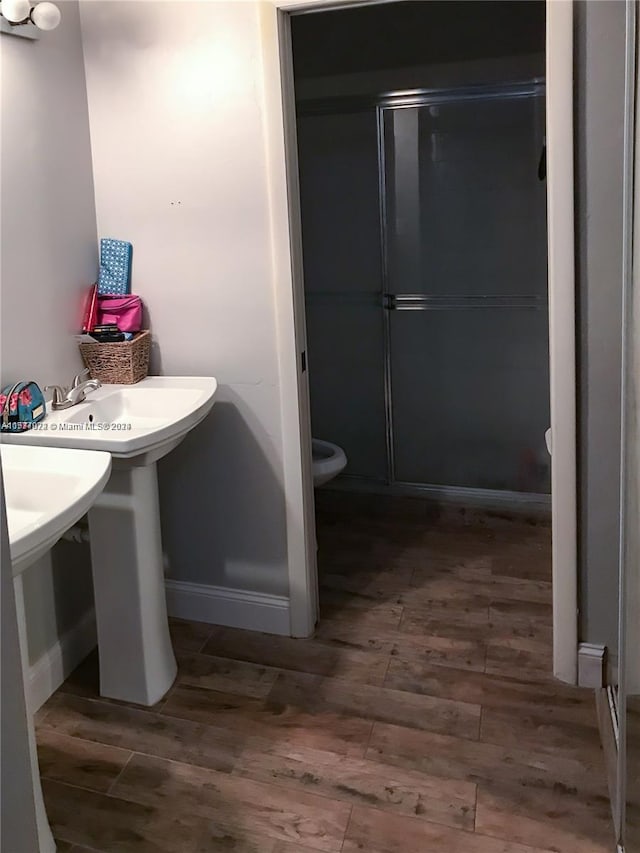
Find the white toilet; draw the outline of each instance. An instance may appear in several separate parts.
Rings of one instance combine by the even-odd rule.
[[[319,440],[314,438],[312,441],[312,461],[314,485],[316,487],[323,485],[341,473],[347,464],[347,457],[343,450],[338,446],[329,442]]]

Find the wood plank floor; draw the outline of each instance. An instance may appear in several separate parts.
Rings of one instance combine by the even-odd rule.
[[[424,853],[610,853],[614,848],[605,774],[592,693],[556,683],[551,674],[550,530],[546,525],[452,511],[440,516],[400,500],[379,506],[335,504],[323,496],[318,525],[322,620],[314,638],[304,641],[174,620],[172,629],[180,676],[164,700],[151,710],[99,698],[96,655],[86,660],[38,714],[38,748],[48,815],[61,851],[111,853],[312,853]]]

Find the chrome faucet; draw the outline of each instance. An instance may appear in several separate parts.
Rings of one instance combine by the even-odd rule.
[[[45,391],[50,390],[53,392],[52,397],[52,409],[57,410],[66,409],[84,401],[87,394],[101,387],[102,383],[97,379],[87,379],[90,370],[86,369],[73,378],[71,385],[67,388],[57,385],[50,385],[45,386]]]

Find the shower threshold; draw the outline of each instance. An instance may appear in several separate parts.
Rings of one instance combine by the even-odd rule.
[[[485,509],[507,509],[520,512],[532,512],[546,515],[551,513],[551,494],[452,486],[400,482],[389,482],[370,478],[341,475],[324,488],[330,490],[349,491],[361,493],[420,498],[438,503]]]

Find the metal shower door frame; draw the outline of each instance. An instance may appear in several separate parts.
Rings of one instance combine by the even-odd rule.
[[[472,297],[465,298],[465,304],[461,304],[460,297],[429,296],[424,294],[395,294],[391,293],[388,257],[388,230],[385,139],[384,132],[385,113],[401,109],[483,100],[507,100],[536,97],[545,98],[546,88],[544,79],[535,78],[521,83],[390,92],[379,96],[375,102],[377,120],[379,208],[382,284],[383,335],[384,345],[384,389],[387,461],[387,486],[398,488],[404,492],[487,492],[487,490],[401,481],[396,478],[395,461],[395,441],[393,401],[391,310],[435,310],[450,309],[465,310],[482,307],[505,307],[540,310],[546,308],[546,302],[540,297],[498,297],[486,296],[476,297],[476,305],[469,304]],[[347,99],[352,109],[372,104],[371,99]],[[530,502],[537,496],[522,496],[517,492],[507,492],[510,501],[526,500]],[[544,503],[545,496],[539,495],[540,502]],[[500,492],[491,493],[497,498]]]

